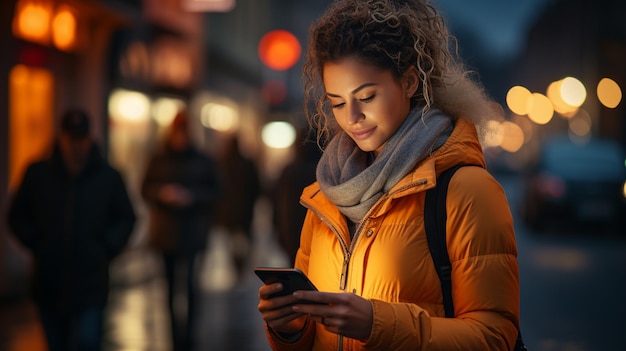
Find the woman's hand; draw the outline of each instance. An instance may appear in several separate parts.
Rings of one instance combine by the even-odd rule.
[[[262,285],[259,289],[259,303],[257,308],[261,314],[263,319],[271,329],[287,337],[301,332],[304,328],[306,321],[306,314],[294,311],[293,305],[300,301],[292,295],[288,295],[275,297],[270,296],[283,290],[282,283],[274,283],[272,284]]]
[[[313,291],[295,291],[292,297],[297,298],[300,302],[292,306],[292,310],[301,314],[308,314],[312,320],[324,325],[327,330],[334,333],[359,340],[365,340],[369,338],[373,322],[373,311],[370,301],[351,293],[332,293]],[[312,305],[310,302],[316,302]]]

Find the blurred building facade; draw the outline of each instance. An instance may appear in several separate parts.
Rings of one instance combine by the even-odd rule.
[[[11,270],[7,263],[4,214],[9,196],[19,183],[26,165],[47,153],[54,136],[57,117],[68,107],[80,107],[86,109],[93,117],[92,125],[97,138],[103,143],[106,127],[104,99],[110,83],[106,70],[111,37],[115,31],[131,22],[133,12],[138,14],[138,1],[119,1],[120,10],[95,1],[38,1],[8,0],[0,4],[0,40],[4,52],[0,60],[0,74],[3,82],[0,88],[0,173],[0,209],[3,213],[1,231],[0,288],[11,288],[4,273]]]
[[[203,14],[182,11],[177,1],[161,0],[7,0],[0,3],[0,42],[4,51],[0,58],[0,74],[3,83],[0,87],[0,205],[3,220],[0,224],[0,299],[26,287],[15,283],[14,278],[27,274],[24,259],[9,239],[4,217],[8,200],[19,183],[27,164],[49,152],[57,127],[57,118],[68,108],[76,107],[86,109],[92,120],[92,130],[108,159],[124,173],[131,188],[142,159],[130,160],[135,155],[132,150],[144,150],[150,135],[154,133],[155,128],[148,123],[148,111],[135,111],[148,106],[126,101],[126,106],[112,107],[116,93],[121,90],[137,92],[152,100],[162,94],[175,97],[182,101],[191,96],[203,78],[204,60]]]

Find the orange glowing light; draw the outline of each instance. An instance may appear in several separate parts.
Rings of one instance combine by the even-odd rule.
[[[531,96],[531,92],[526,88],[522,86],[514,86],[507,92],[506,99],[507,105],[511,111],[519,115],[525,115],[528,113],[527,108],[527,103]]]
[[[563,80],[558,80],[560,81],[555,81],[550,84],[546,92],[546,96],[550,99],[554,107],[554,111],[565,117],[570,118],[575,115],[578,111],[578,107],[571,105],[564,100],[561,91]]]
[[[13,25],[13,31],[16,37],[19,37],[28,40],[45,44],[47,44],[49,39],[49,26],[51,19],[51,15],[52,9],[50,4],[42,3],[33,3],[25,1],[22,1],[16,5],[16,14]]]
[[[554,108],[549,98],[542,94],[538,93],[532,93],[527,105],[528,116],[534,123],[542,125],[546,124],[552,119],[554,112]]]
[[[281,71],[289,69],[297,62],[300,57],[301,51],[301,46],[297,38],[291,33],[285,30],[275,30],[264,35],[259,44],[258,53],[261,60],[266,66],[272,69]]]
[[[597,86],[597,94],[598,98],[603,105],[608,108],[616,108],[622,100],[622,92],[620,86],[613,80],[609,78],[602,78]]]
[[[514,123],[509,121],[504,121],[501,126],[503,134],[503,138],[499,146],[506,151],[514,153],[520,150],[524,143],[524,133],[521,127]]]
[[[8,83],[9,87],[9,156],[9,189],[14,190],[18,186],[24,171],[31,162],[44,156],[52,140],[54,133],[54,118],[53,113],[55,85],[54,75],[51,71],[41,68],[22,65],[16,65],[10,70]]]
[[[76,34],[77,22],[74,14],[69,8],[62,8],[57,11],[52,22],[52,35],[54,44],[60,49],[64,49],[66,50],[71,48],[75,45],[76,39]]]

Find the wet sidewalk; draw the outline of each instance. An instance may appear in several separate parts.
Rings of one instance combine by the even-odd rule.
[[[206,253],[199,265],[200,283],[202,290],[198,326],[195,351],[269,351],[262,321],[256,307],[258,302],[257,291],[261,283],[251,270],[255,266],[287,266],[286,257],[279,248],[268,226],[261,220],[255,233],[255,242],[250,254],[248,275],[237,281],[229,254],[229,239],[227,234],[215,229],[211,234]],[[106,314],[104,344],[103,351],[170,351],[169,321],[166,312],[165,282],[162,276],[160,262],[153,252],[136,247],[128,250],[118,257],[111,268],[111,285],[110,300]],[[46,351],[45,343],[35,310],[26,298],[1,305],[0,334],[0,351]],[[272,218],[267,215],[260,218]]]

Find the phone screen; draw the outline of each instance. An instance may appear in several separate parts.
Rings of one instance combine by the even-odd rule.
[[[282,296],[290,294],[297,290],[313,290],[317,291],[317,289],[314,285],[303,272],[296,268],[281,268],[261,267],[257,267],[254,271],[259,278],[266,284],[269,284],[277,282],[281,282],[283,285],[283,290],[274,296]]]

